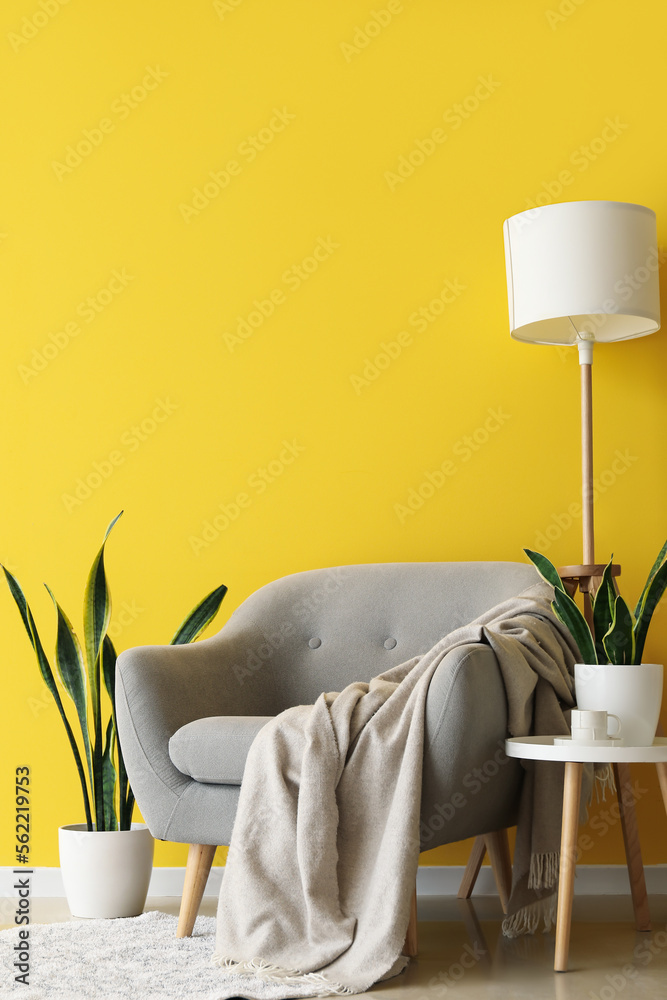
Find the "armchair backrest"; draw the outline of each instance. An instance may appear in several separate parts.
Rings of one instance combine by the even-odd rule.
[[[312,703],[322,691],[340,690],[353,681],[366,680],[431,648],[440,638],[538,581],[533,565],[507,562],[434,563],[398,563],[354,565],[301,572],[273,581],[250,596],[236,611],[225,629],[244,630],[245,625],[259,640],[244,654],[245,662],[234,665],[241,682],[245,672],[253,682],[273,686],[274,712],[294,705]]]

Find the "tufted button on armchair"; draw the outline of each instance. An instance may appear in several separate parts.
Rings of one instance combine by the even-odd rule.
[[[406,563],[355,565],[297,573],[265,585],[242,604],[216,636],[190,645],[136,647],[121,654],[117,666],[116,694],[119,734],[129,777],[145,821],[156,838],[191,844],[178,931],[180,936],[191,934],[216,847],[230,842],[246,755],[256,733],[267,720],[293,705],[313,703],[321,692],[340,690],[353,681],[364,681],[429,649],[442,637],[534,583],[534,567],[525,564],[483,562],[475,563]],[[496,657],[486,644],[468,644],[447,654],[434,675],[427,695],[421,817],[421,846],[424,850],[470,837],[502,831],[515,823],[521,777],[520,764],[503,756],[507,724],[506,698]],[[505,851],[502,841],[486,838],[492,862]],[[478,840],[475,865],[484,854]]]

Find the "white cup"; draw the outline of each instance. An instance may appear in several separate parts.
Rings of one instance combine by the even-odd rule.
[[[600,710],[581,710],[573,709],[571,713],[571,734],[573,742],[594,740],[596,741],[619,737],[623,728],[617,715]],[[609,734],[609,720],[614,720],[616,724],[616,731]]]

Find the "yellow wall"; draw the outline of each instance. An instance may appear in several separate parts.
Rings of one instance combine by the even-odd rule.
[[[0,555],[22,582],[52,648],[53,620],[44,579],[76,620],[88,566],[112,515],[126,509],[109,546],[108,568],[116,604],[118,647],[166,640],[194,601],[222,581],[230,588],[219,623],[252,591],[277,576],[314,567],[366,561],[517,559],[549,531],[548,553],[558,564],[580,559],[580,522],[566,513],[578,496],[578,369],[573,350],[526,347],[509,338],[501,224],[538,200],[612,199],[643,203],[657,211],[660,239],[665,242],[667,135],[663,124],[665,5],[586,0],[492,2],[338,2],[239,0],[185,4],[19,0],[0,13],[4,72],[0,300],[3,330]],[[614,553],[623,566],[623,589],[633,599],[665,535],[666,340],[659,336],[596,349],[596,468],[607,476],[597,507],[598,555]],[[0,587],[3,673],[0,864],[13,864],[10,785],[15,765],[33,767],[33,863],[57,865],[57,826],[83,817],[61,721],[42,687],[11,597]],[[646,861],[665,862],[665,816],[657,806],[655,777],[647,769],[639,804]],[[449,458],[456,472],[419,511],[403,514],[410,489]],[[203,526],[242,492],[250,497],[246,509],[211,541],[202,541]],[[622,850],[617,824],[585,854],[588,862],[621,862]],[[284,440],[297,443],[299,454],[262,491],[255,473],[280,458]],[[646,658],[663,662],[667,627],[664,606],[657,615]],[[422,856],[426,863],[462,863],[467,849],[460,845]],[[238,332],[257,299],[270,314],[244,339]],[[492,409],[503,417],[471,452],[463,440],[483,427]],[[157,864],[184,864],[182,845],[158,845]],[[375,379],[368,365],[385,344],[397,355]],[[401,179],[398,167],[419,145],[425,162]],[[610,472],[618,448],[630,457],[621,473]],[[425,306],[430,317],[419,330],[415,313]],[[88,497],[76,484],[95,473]]]

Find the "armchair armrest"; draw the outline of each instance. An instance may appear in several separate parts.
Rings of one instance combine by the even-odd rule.
[[[192,780],[178,771],[169,757],[168,744],[174,733],[184,725],[197,719],[217,715],[274,715],[278,712],[272,669],[268,668],[254,673],[246,667],[248,659],[263,641],[263,633],[248,626],[247,618],[241,629],[232,618],[218,634],[209,639],[187,645],[146,646],[129,649],[118,656],[116,676],[116,706],[119,737],[130,782],[143,815],[153,835],[159,837],[167,830],[172,813]]]
[[[511,826],[516,822],[518,798],[523,772],[517,761],[507,758],[504,748],[508,722],[507,698],[497,659],[489,645],[470,643],[454,649],[445,656],[431,680],[427,697],[425,719],[425,745],[421,817],[422,850]]]

